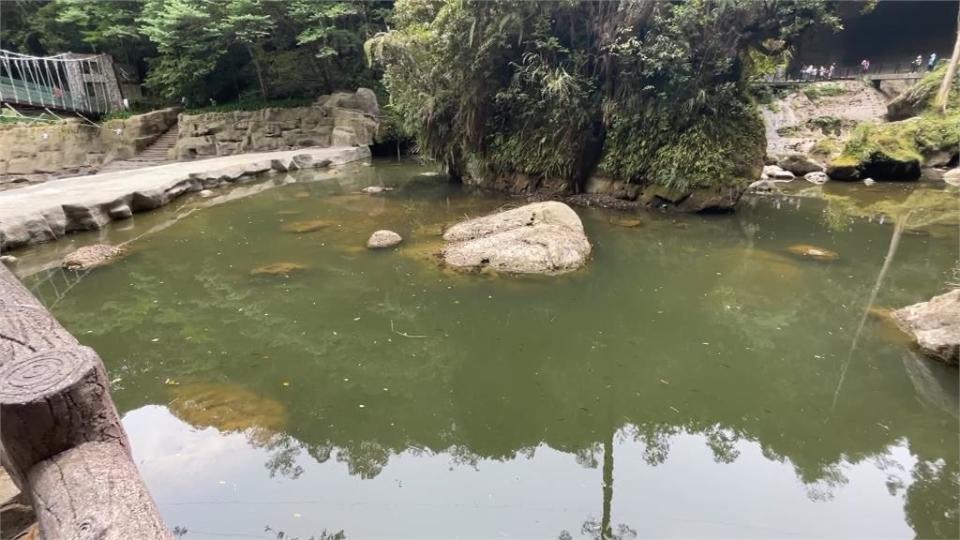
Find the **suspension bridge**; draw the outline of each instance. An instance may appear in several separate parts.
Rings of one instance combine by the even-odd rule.
[[[105,54],[93,55],[66,53],[43,57],[31,56],[0,49],[0,101],[8,108],[24,107],[69,112],[98,116],[123,108],[123,101],[111,57]]]

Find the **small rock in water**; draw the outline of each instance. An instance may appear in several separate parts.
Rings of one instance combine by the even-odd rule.
[[[203,189],[198,193],[201,198],[208,198],[214,196],[214,192],[211,190],[207,189]]]
[[[0,262],[10,265],[15,264],[18,260],[18,258],[14,256],[10,255],[2,255],[4,256],[0,256]]]
[[[310,193],[305,191],[300,191],[293,194],[294,198],[299,199],[303,199],[310,198]]]
[[[804,175],[805,180],[812,183],[817,185],[821,185],[825,183],[829,180],[829,176],[824,172],[814,171],[816,172],[811,172]]]
[[[392,190],[393,188],[381,186],[369,186],[362,189],[361,188],[361,192],[368,194],[378,194],[383,192]]]
[[[329,221],[316,219],[317,220],[310,220],[298,221],[284,224],[281,228],[284,232],[301,233],[311,232],[330,227],[334,225],[333,223]]]
[[[872,185],[876,183],[876,181],[871,178],[867,178],[862,181],[864,185],[868,186]]]
[[[788,247],[786,251],[791,254],[799,257],[811,259],[822,262],[831,262],[839,259],[839,255],[835,252],[826,249],[811,245],[803,244],[797,244]]]
[[[62,264],[63,268],[71,270],[86,270],[102,266],[123,255],[126,251],[122,248],[103,244],[93,244],[95,245],[85,246],[69,254],[63,259]]]
[[[250,273],[252,276],[269,275],[273,275],[288,276],[292,274],[306,269],[308,267],[302,264],[290,262],[276,262],[253,269]]]
[[[392,247],[402,242],[402,237],[395,232],[388,230],[378,230],[371,235],[366,244],[367,247],[373,249],[378,249]]]

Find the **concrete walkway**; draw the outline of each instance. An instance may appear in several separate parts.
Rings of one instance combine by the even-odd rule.
[[[370,152],[368,147],[332,147],[328,148],[308,148],[288,151],[244,154],[79,177],[65,178],[0,193],[0,252],[31,244],[55,240],[71,232],[98,229],[111,220],[129,218],[133,213],[155,209],[183,194],[234,182],[248,176],[272,170],[279,171],[332,166],[369,158]]]

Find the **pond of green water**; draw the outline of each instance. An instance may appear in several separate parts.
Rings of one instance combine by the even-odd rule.
[[[199,198],[24,254],[20,268],[26,282],[82,342],[95,348],[105,360],[139,466],[168,524],[187,528],[186,538],[304,538],[342,529],[348,538],[908,537],[956,537],[958,530],[958,371],[921,358],[883,317],[863,317],[875,286],[877,307],[900,307],[941,293],[957,264],[958,219],[930,219],[907,227],[883,279],[876,283],[895,229],[889,219],[851,210],[876,200],[917,196],[906,187],[832,187],[834,200],[771,196],[745,200],[736,214],[717,216],[639,215],[639,226],[610,211],[578,209],[595,251],[585,271],[542,279],[456,274],[439,268],[432,256],[444,225],[517,202],[463,193],[416,163],[377,163],[335,174],[305,173],[295,182],[191,213]],[[79,278],[42,263],[72,244],[132,239],[129,257]],[[371,231],[392,228],[406,239],[396,251],[372,252],[362,247]],[[834,263],[798,259],[786,251],[793,244],[812,244],[840,254]],[[302,265],[286,276],[251,275],[261,265],[280,262]],[[361,186],[381,184],[397,188],[379,197],[356,193]],[[313,232],[288,232],[304,220],[322,220]]]

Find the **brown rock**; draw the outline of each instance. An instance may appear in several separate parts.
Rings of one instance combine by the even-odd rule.
[[[334,225],[331,221],[316,219],[314,220],[306,220],[293,222],[284,224],[281,228],[284,232],[301,233],[306,233],[328,228]]]
[[[117,258],[125,254],[125,250],[119,247],[102,244],[93,244],[95,245],[85,246],[67,255],[62,262],[63,267],[70,270],[87,270],[108,264]]]
[[[290,262],[277,262],[275,263],[267,264],[254,269],[249,273],[253,276],[268,275],[276,275],[287,276],[304,270],[308,267],[302,264]]]

